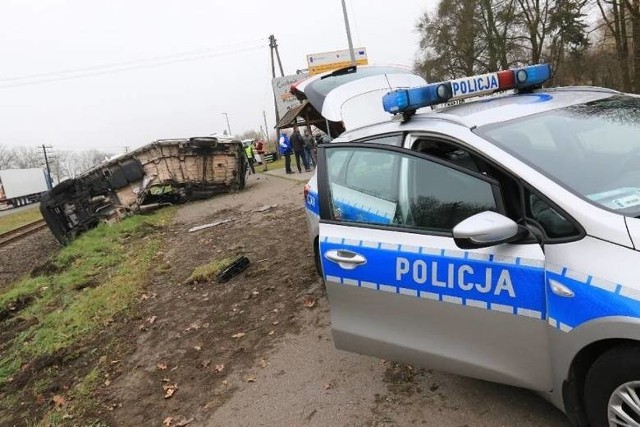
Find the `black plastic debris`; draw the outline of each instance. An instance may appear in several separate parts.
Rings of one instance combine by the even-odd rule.
[[[228,265],[225,269],[216,276],[216,281],[222,283],[226,282],[247,268],[250,264],[250,260],[245,256],[241,256],[235,260]]]

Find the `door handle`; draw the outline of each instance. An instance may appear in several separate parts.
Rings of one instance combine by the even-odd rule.
[[[340,250],[330,250],[324,253],[325,258],[329,260],[338,264],[342,268],[348,270],[353,270],[358,266],[366,263],[366,258],[359,254],[351,251],[338,249]]]

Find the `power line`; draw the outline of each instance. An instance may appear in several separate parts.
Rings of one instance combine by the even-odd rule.
[[[47,73],[42,73],[2,79],[0,81],[14,81],[17,83],[5,84],[0,84],[0,89],[31,85],[89,77],[111,74],[139,69],[152,68],[179,63],[199,60],[262,49],[265,45],[261,44],[262,45],[252,46],[219,52],[213,52],[206,54],[186,56],[188,54],[180,54],[163,57],[144,59],[119,63],[111,65],[79,68],[75,70],[69,70]],[[181,55],[184,57],[172,59],[170,58]]]
[[[55,76],[57,75],[78,73],[119,67],[147,62],[154,62],[177,58],[181,57],[197,55],[209,53],[216,53],[215,50],[221,49],[223,50],[237,48],[241,49],[248,47],[260,47],[264,42],[263,38],[255,40],[242,42],[226,45],[199,49],[172,54],[132,60],[77,68],[47,72],[29,74],[25,75],[0,78],[0,82],[5,82],[43,77]],[[243,46],[251,43],[252,46]]]

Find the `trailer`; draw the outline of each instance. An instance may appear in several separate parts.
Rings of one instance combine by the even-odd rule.
[[[28,169],[10,169],[0,170],[0,210],[9,208],[22,206],[40,201],[41,195],[50,188],[46,175],[46,171],[40,168],[32,168]]]

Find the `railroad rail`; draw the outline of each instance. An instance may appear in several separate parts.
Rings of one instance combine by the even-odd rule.
[[[11,242],[13,242],[33,233],[47,226],[43,218],[39,220],[35,221],[24,225],[4,233],[0,234],[0,247],[4,246]]]

